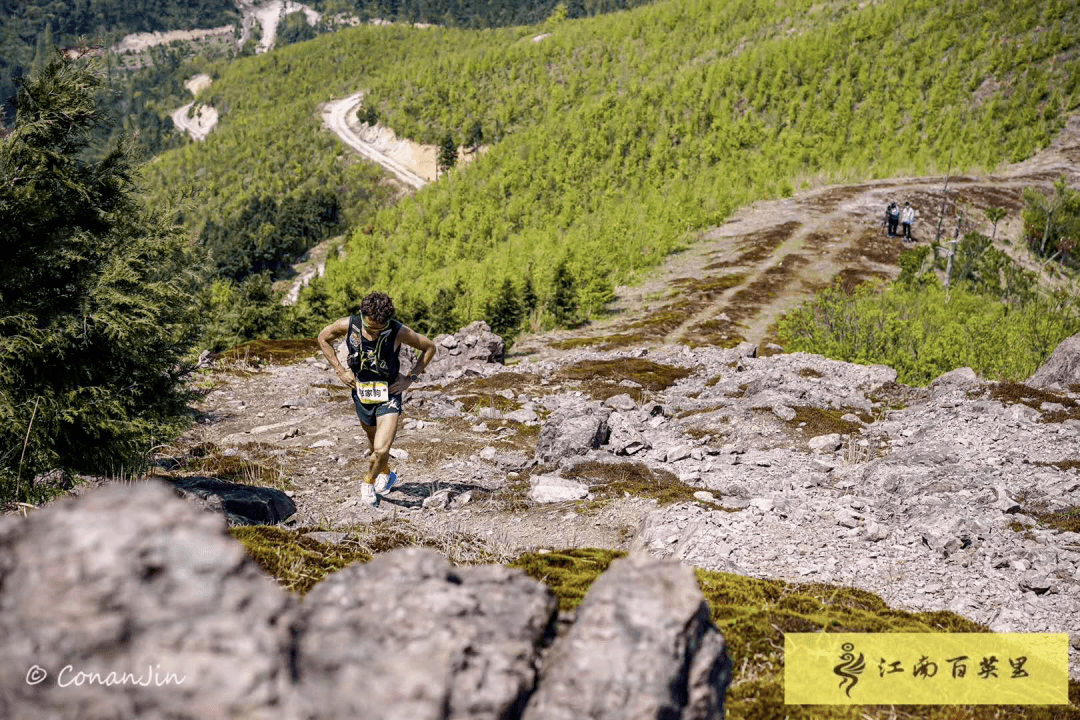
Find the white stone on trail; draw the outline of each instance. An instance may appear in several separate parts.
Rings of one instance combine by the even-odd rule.
[[[328,438],[316,442],[309,446],[310,449],[322,448],[333,447],[336,443],[332,440]]]
[[[797,413],[794,409],[788,406],[780,404],[772,406],[772,412],[779,418],[784,421],[789,421],[794,419]]]
[[[409,459],[409,454],[406,450],[398,448],[391,448],[389,452],[391,458],[398,460],[405,460]]]
[[[484,460],[490,461],[495,459],[497,452],[496,448],[492,446],[486,446],[478,453],[479,457]]]
[[[576,481],[565,479],[557,475],[550,474],[536,477],[530,479],[533,485],[529,493],[529,498],[538,503],[550,503],[584,499],[588,494],[588,486]]]
[[[809,448],[815,452],[829,452],[834,451],[841,446],[841,440],[840,435],[836,433],[822,435],[809,439],[808,444]]]
[[[675,445],[667,450],[665,458],[668,463],[679,461],[691,456],[691,448],[685,445]]]
[[[505,419],[523,423],[534,422],[538,420],[538,415],[532,410],[523,408],[506,414]]]
[[[696,491],[694,494],[695,499],[705,502],[715,502],[716,500],[715,496],[711,492],[707,491]]]
[[[631,411],[637,408],[637,403],[627,394],[623,393],[608,398],[603,402],[608,406],[620,411]]]

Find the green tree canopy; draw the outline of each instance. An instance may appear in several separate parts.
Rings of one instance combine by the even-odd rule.
[[[0,145],[0,241],[8,260],[0,268],[0,498],[39,502],[49,491],[31,484],[35,475],[51,469],[107,472],[139,457],[179,427],[190,399],[183,382],[197,330],[191,298],[198,279],[184,233],[162,211],[144,209],[137,199],[134,167],[123,143],[91,164],[78,159],[98,127],[107,122],[95,99],[102,78],[84,62],[53,59],[39,75],[20,83],[15,129]]]

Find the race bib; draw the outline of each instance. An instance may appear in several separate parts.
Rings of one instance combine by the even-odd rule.
[[[377,381],[363,382],[357,381],[356,386],[357,395],[362,404],[375,404],[389,401],[388,383],[384,381]]]

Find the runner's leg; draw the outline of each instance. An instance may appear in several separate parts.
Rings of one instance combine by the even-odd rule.
[[[374,451],[376,444],[376,435],[377,427],[373,425],[368,425],[362,422],[361,425],[367,436],[371,453],[369,456],[369,472],[364,479],[365,482],[374,482],[375,475],[370,473],[370,468],[375,459]]]
[[[370,477],[374,478],[381,474],[389,472],[388,464],[390,448],[396,436],[400,413],[393,412],[381,415],[376,418],[377,425],[372,442],[373,448],[369,473]]]

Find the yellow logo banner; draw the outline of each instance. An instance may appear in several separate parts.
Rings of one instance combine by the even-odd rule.
[[[785,638],[785,704],[1009,704],[1040,705],[1068,704],[1069,649],[1068,634],[912,633],[786,633]]]

